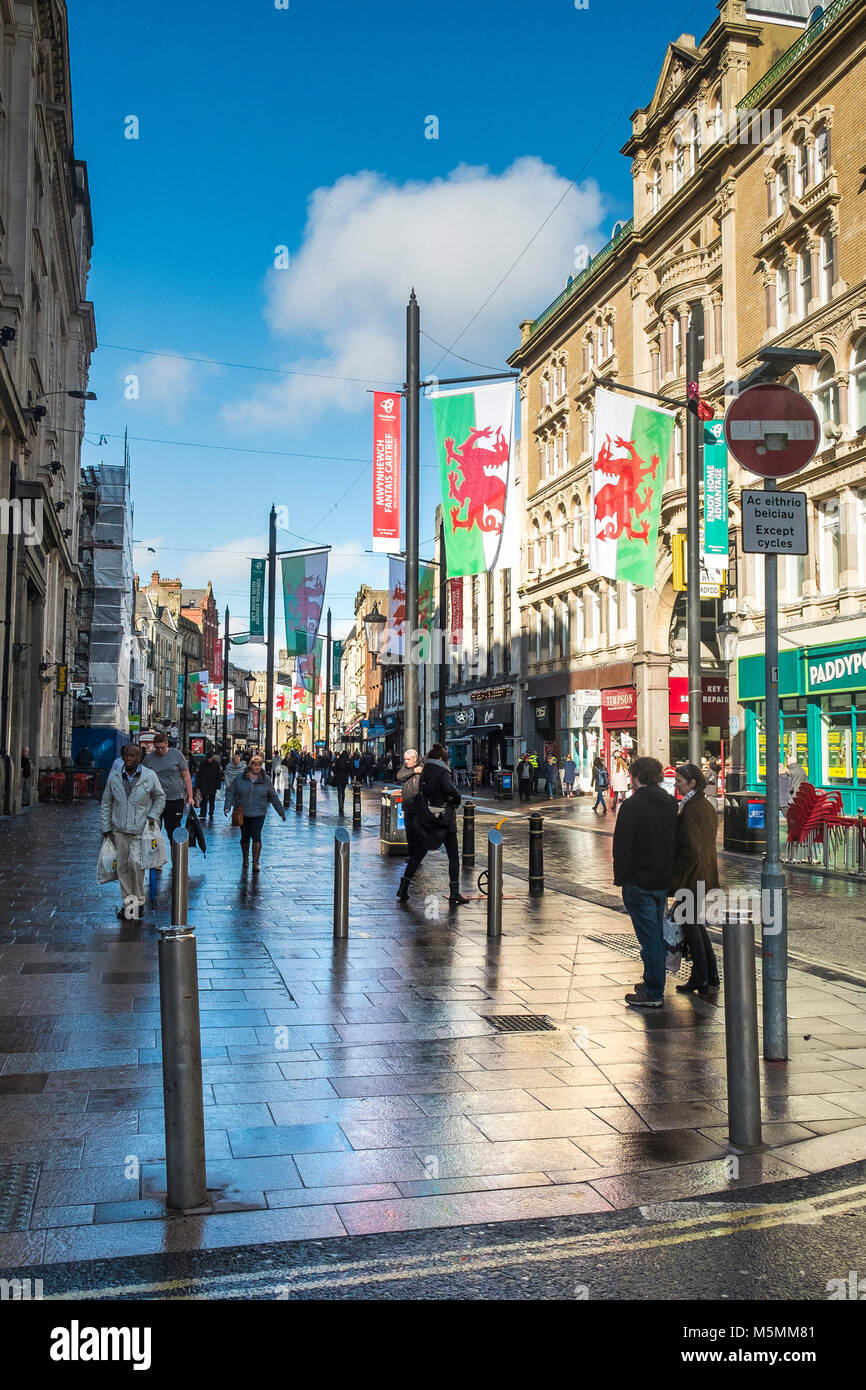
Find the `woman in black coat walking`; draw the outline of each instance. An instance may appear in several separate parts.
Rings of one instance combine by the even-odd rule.
[[[408,897],[410,882],[422,861],[429,851],[445,847],[449,865],[449,903],[453,906],[465,905],[470,900],[461,895],[459,882],[460,864],[457,831],[456,809],[462,799],[454,783],[449,766],[447,750],[440,744],[434,744],[429,750],[419,782],[417,797],[413,801],[414,845],[398,889],[398,897],[404,902]]]

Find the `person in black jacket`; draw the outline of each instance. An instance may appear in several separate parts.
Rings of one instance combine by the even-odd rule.
[[[333,784],[337,790],[338,810],[338,815],[342,816],[346,812],[344,807],[346,787],[354,772],[351,756],[347,751],[343,750],[337,756],[333,763],[331,774]]]
[[[659,760],[644,757],[633,760],[629,768],[635,795],[623,802],[618,814],[613,839],[614,883],[622,888],[623,902],[629,914],[640,945],[645,978],[635,986],[635,992],[625,995],[625,1003],[633,1008],[658,1009],[663,1008],[666,973],[666,957],[663,928],[668,891],[673,875],[677,817],[677,802],[662,789],[663,767]]]
[[[446,749],[440,744],[434,744],[428,752],[419,782],[417,795],[413,800],[413,816],[414,844],[411,848],[409,859],[398,889],[398,898],[403,901],[407,899],[411,880],[427,853],[444,845],[447,853],[449,866],[449,903],[453,906],[464,905],[470,900],[461,895],[459,882],[460,866],[457,831],[456,809],[462,800],[452,778]]]
[[[200,805],[203,818],[207,817],[212,820],[214,815],[215,798],[223,779],[223,769],[215,751],[211,748],[208,752],[207,757],[200,764],[197,770],[195,786],[200,799]]]

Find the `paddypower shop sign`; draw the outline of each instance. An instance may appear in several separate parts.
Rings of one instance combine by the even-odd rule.
[[[836,691],[854,691],[866,688],[866,643],[846,650],[837,649],[838,654],[827,648],[805,653],[806,685],[808,693],[819,694]]]

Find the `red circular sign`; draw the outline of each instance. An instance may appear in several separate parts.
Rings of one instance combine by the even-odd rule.
[[[816,412],[808,398],[793,388],[777,384],[759,384],[745,390],[734,399],[725,414],[724,433],[729,450],[741,465],[751,472],[768,477],[782,477],[798,471],[810,461],[820,445],[821,425]]]

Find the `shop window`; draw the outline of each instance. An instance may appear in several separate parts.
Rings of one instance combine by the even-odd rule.
[[[825,696],[821,701],[821,727],[823,781],[831,786],[851,785],[853,781],[853,729],[851,696],[846,694]]]
[[[857,783],[866,785],[866,691],[854,693],[854,716],[856,723],[855,750],[856,777]]]
[[[799,762],[808,776],[809,768],[807,726],[807,708],[805,699],[783,699],[781,703],[781,730],[780,763],[783,768],[793,761]]]
[[[853,349],[850,372],[850,400],[849,417],[855,430],[866,429],[866,333],[856,341]]]
[[[838,498],[832,498],[818,505],[819,535],[819,554],[820,572],[818,578],[820,592],[824,594],[837,591],[839,587],[841,559],[840,511]]]

